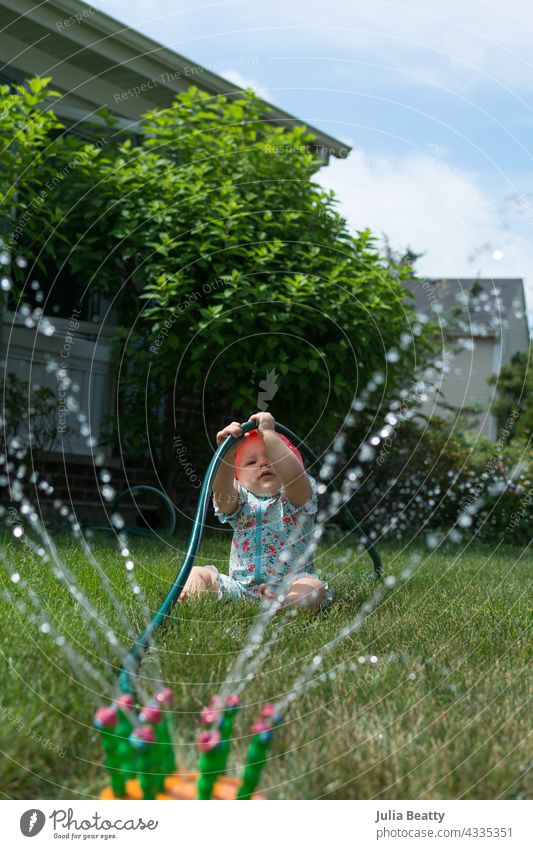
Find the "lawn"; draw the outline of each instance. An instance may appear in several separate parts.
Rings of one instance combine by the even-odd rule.
[[[386,574],[400,575],[417,549],[422,558],[410,580],[397,586],[357,632],[338,645],[324,661],[324,667],[338,672],[294,700],[276,736],[262,783],[270,798],[429,799],[452,798],[526,798],[531,795],[532,752],[528,743],[530,635],[531,553],[518,548],[475,545],[433,550],[389,544],[380,545]],[[6,533],[1,542],[11,561],[46,608],[38,624],[2,596],[0,733],[2,754],[0,786],[4,798],[89,798],[97,796],[105,781],[98,738],[91,724],[95,708],[109,697],[117,666],[107,642],[92,631],[86,613],[36,556]],[[165,682],[176,694],[176,753],[182,768],[195,768],[199,710],[216,690],[244,641],[256,609],[253,605],[223,605],[209,599],[180,604],[158,634],[158,652]],[[243,693],[245,707],[237,719],[231,764],[238,774],[249,738],[247,733],[263,699],[274,700],[289,691],[302,666],[352,618],[373,589],[363,577],[371,565],[368,557],[355,554],[342,563],[347,543],[321,546],[317,553],[317,569],[335,591],[335,602],[328,612],[302,612],[278,629],[272,653]],[[129,645],[124,614],[138,631],[144,626],[141,605],[130,589],[116,544],[101,537],[92,549],[113,584],[119,606],[106,595],[97,572],[71,537],[57,537],[58,549],[101,618],[97,631],[102,635],[110,624],[123,645]],[[130,549],[149,610],[154,611],[178,568],[187,540],[176,536],[171,543],[132,539]],[[222,531],[205,536],[197,563],[227,564],[230,536]],[[70,663],[52,633],[40,634],[38,625],[47,622],[67,637],[66,648],[79,654]],[[102,683],[92,678],[84,665],[87,661],[100,670]],[[2,569],[1,584],[16,590]],[[151,675],[156,658],[145,669]]]

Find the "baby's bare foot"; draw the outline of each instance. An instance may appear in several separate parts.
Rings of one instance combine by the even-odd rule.
[[[269,588],[267,584],[263,583],[264,584],[259,585],[259,591],[263,599],[272,602],[277,602],[281,610],[284,605],[285,600],[283,596],[278,594],[277,592]]]
[[[270,600],[275,598],[275,593],[269,589],[266,583],[261,583],[258,588],[260,594],[265,598]]]

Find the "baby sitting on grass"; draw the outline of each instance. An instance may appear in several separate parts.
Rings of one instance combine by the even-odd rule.
[[[234,528],[228,577],[218,572],[215,566],[193,567],[183,590],[182,598],[206,592],[216,592],[219,599],[232,600],[276,597],[281,591],[283,605],[311,608],[330,605],[332,597],[327,585],[314,576],[311,553],[306,549],[311,542],[317,505],[316,481],[305,472],[302,458],[296,447],[284,436],[276,432],[274,417],[268,413],[257,413],[249,418],[258,422],[258,429],[243,435],[239,422],[233,422],[217,434],[217,446],[229,436],[242,437],[227,452],[217,472],[213,485],[213,503],[216,515],[222,523],[228,522]]]

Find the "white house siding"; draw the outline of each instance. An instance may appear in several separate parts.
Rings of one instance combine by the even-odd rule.
[[[444,375],[441,387],[443,399],[446,403],[454,406],[458,411],[465,407],[478,406],[481,411],[476,426],[479,436],[486,436],[492,439],[496,438],[496,424],[493,416],[488,413],[495,388],[487,383],[487,379],[499,369],[499,339],[481,337],[473,339],[474,349],[470,350],[461,349],[451,357],[449,374]],[[426,416],[437,415],[449,418],[451,413],[440,406],[433,396],[421,409]],[[453,345],[459,340],[451,340],[446,345],[447,353],[451,352]]]
[[[448,419],[467,406],[477,405],[482,410],[475,425],[478,434],[493,439],[497,438],[497,427],[491,409],[496,387],[487,383],[488,378],[499,373],[517,351],[528,351],[529,338],[523,282],[521,278],[436,278],[436,279],[407,281],[406,286],[414,296],[418,312],[429,313],[433,304],[438,304],[448,320],[443,353],[446,357],[459,345],[466,346],[455,353],[449,373],[443,376],[442,389],[445,401],[455,408],[455,413],[438,406],[434,397],[422,407],[425,415],[439,414]],[[473,351],[467,348],[473,344]]]
[[[85,414],[92,434],[96,437],[100,435],[103,418],[113,410],[114,372],[111,362],[110,335],[95,341],[99,330],[88,322],[80,322],[76,332],[67,319],[50,318],[57,331],[50,337],[20,325],[13,325],[11,313],[6,315],[1,327],[0,354],[2,370],[5,374],[12,372],[32,386],[38,385],[51,388],[56,395],[57,442],[52,450],[85,455],[95,455],[97,448],[87,444],[87,436],[80,433],[81,422],[77,419],[77,411],[63,411],[61,404],[69,393],[76,401],[80,412]],[[79,391],[73,393],[72,388],[65,388],[55,372],[46,367],[52,361],[65,364],[67,375],[71,382],[79,386]],[[61,431],[64,424],[68,424],[75,430],[75,435],[68,437]],[[112,332],[111,327],[106,333]]]
[[[514,354],[520,351],[527,351],[529,344],[529,340],[526,322],[524,321],[525,309],[525,304],[522,299],[517,299],[516,305],[509,310],[505,320],[505,326],[502,331],[503,348],[502,353],[502,366],[509,362]]]

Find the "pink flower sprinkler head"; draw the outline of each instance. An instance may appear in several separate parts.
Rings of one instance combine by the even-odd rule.
[[[130,694],[123,694],[114,701],[114,705],[118,708],[127,711],[133,711],[135,705],[133,696]]]
[[[166,688],[159,692],[155,696],[155,701],[164,707],[171,707],[173,703],[173,693],[170,688]]]
[[[152,727],[147,725],[137,727],[133,732],[131,736],[134,742],[136,740],[141,741],[146,744],[149,743],[154,743],[156,739],[154,731]]]
[[[101,707],[96,712],[94,723],[95,727],[100,728],[112,728],[116,726],[118,722],[118,718],[116,712],[113,707]]]
[[[162,712],[160,708],[156,706],[147,705],[141,710],[140,714],[140,718],[141,722],[143,722],[157,725],[161,722],[163,717]]]
[[[272,726],[268,723],[267,723],[262,720],[258,720],[252,724],[251,729],[252,734],[257,734],[266,732],[270,732],[272,730]]]
[[[212,707],[206,707],[201,710],[200,715],[200,720],[203,725],[211,725],[219,721],[220,716],[219,711]]]
[[[202,752],[206,752],[211,750],[219,744],[221,740],[221,733],[217,730],[213,730],[209,731],[204,731],[200,733],[197,742],[198,749]]]

